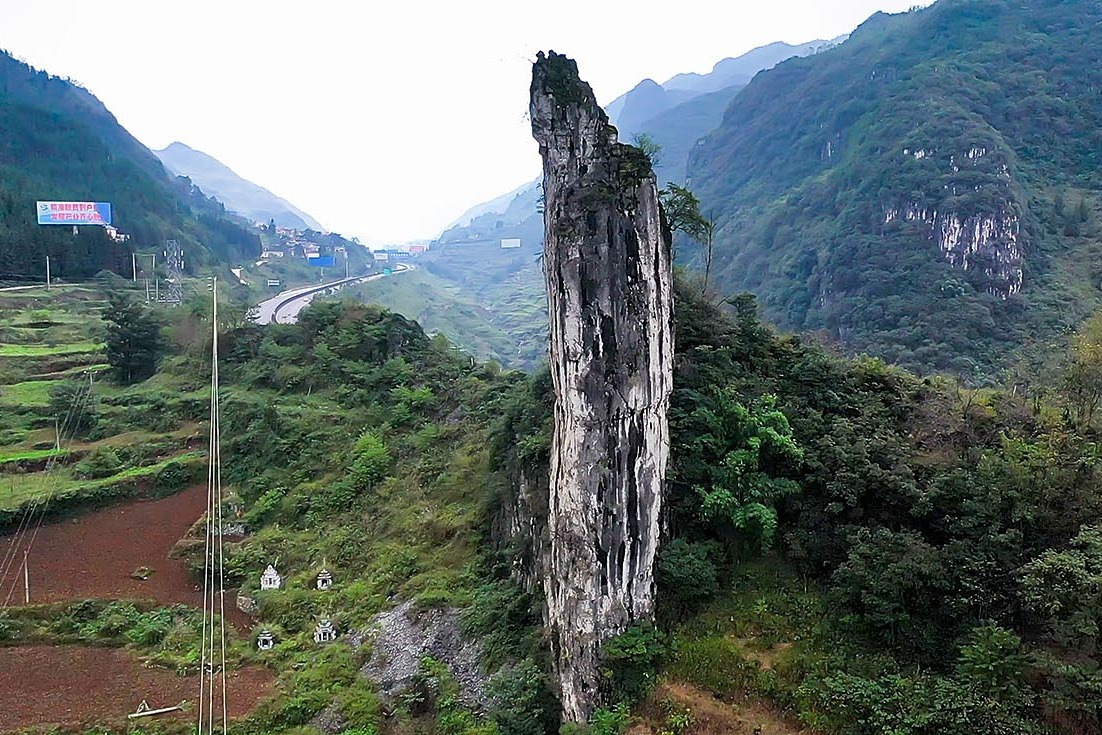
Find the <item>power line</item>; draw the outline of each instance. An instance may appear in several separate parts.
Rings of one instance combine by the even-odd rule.
[[[222,733],[228,732],[228,717],[225,657],[226,645],[224,590],[223,524],[220,449],[220,421],[218,347],[217,278],[213,281],[212,357],[210,411],[210,437],[208,455],[208,488],[204,561],[203,612],[198,718],[198,735],[213,734],[218,720],[215,708],[215,693],[216,679],[220,689]]]

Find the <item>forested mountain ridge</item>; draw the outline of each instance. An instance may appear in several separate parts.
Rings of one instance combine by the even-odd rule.
[[[689,182],[718,223],[713,282],[724,292],[752,291],[759,295],[767,316],[787,329],[823,330],[855,352],[864,350],[918,369],[948,370],[980,380],[1008,364],[1026,341],[1057,339],[1098,305],[1102,264],[1096,208],[1100,189],[1102,82],[1097,50],[1102,38],[1102,8],[1091,2],[942,0],[931,7],[896,16],[874,15],[840,46],[809,59],[793,59],[757,76],[732,102],[720,126],[691,154]]]
[[[181,176],[187,176],[205,192],[221,201],[228,209],[253,221],[266,224],[273,219],[277,226],[301,230],[325,231],[324,227],[308,214],[267,189],[244,178],[213,157],[179,142],[173,142],[168,147],[153,152],[169,170]]]
[[[181,241],[189,255],[187,263],[194,267],[206,261],[234,259],[259,253],[259,238],[226,217],[222,204],[208,198],[187,180],[171,177],[157,158],[124,129],[97,98],[72,82],[33,68],[0,51],[0,172],[0,272],[7,277],[43,277],[45,256],[49,253],[55,276],[68,279],[86,278],[105,268],[121,272],[129,270],[130,248],[156,248],[169,238]],[[75,237],[69,227],[41,227],[36,224],[35,200],[91,200],[112,202],[114,225],[132,238],[128,243],[113,242],[100,227],[83,227]]]

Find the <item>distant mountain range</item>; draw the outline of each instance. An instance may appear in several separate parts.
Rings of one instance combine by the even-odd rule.
[[[448,335],[485,357],[496,359],[511,367],[531,367],[544,358],[546,347],[546,316],[539,256],[542,244],[541,179],[537,178],[502,196],[470,208],[441,235],[435,247],[419,264],[430,275],[421,286],[436,289],[431,308],[420,302],[408,316],[436,323],[451,303],[453,313],[467,315],[460,329],[454,318],[449,325],[458,331]],[[645,133],[661,146],[660,162],[656,169],[662,184],[669,181],[683,182],[689,153],[698,140],[717,127],[728,104],[754,74],[787,58],[817,53],[841,41],[816,41],[796,46],[776,43],[718,62],[709,74],[680,74],[661,85],[646,79],[607,106],[611,120],[617,125],[621,140],[629,141],[637,133]],[[365,292],[394,309],[410,311],[412,302],[378,285]],[[501,348],[502,334],[515,340],[512,349]],[[520,241],[520,248],[502,248],[501,240]],[[480,308],[472,311],[471,302]]]
[[[661,85],[650,79],[642,80],[631,90],[618,97],[605,107],[611,121],[617,127],[620,140],[630,143],[637,134],[645,133],[663,148],[656,170],[661,182],[683,183],[689,151],[696,141],[717,127],[730,100],[757,73],[790,58],[808,56],[830,48],[844,41],[846,37],[842,36],[830,41],[818,40],[798,45],[778,42],[754,49],[740,56],[726,58],[716,63],[708,74],[687,73],[676,75]],[[541,185],[538,178],[506,194],[474,206],[449,226],[448,231],[474,226],[472,221],[479,218],[496,229],[498,220],[486,219],[487,214],[505,215],[507,209],[513,209],[504,219],[506,226],[519,223],[516,200],[531,201],[533,205],[524,217],[536,214],[534,205],[539,196],[530,193]],[[447,232],[442,240],[450,239]]]
[[[306,230],[325,231],[321,224],[300,209],[266,189],[242,177],[213,157],[179,142],[174,142],[165,148],[154,152],[168,169],[179,175],[188,177],[205,192],[221,201],[227,209],[255,222],[264,223],[274,220],[277,226]]]
[[[758,72],[768,69],[789,58],[809,56],[835,46],[845,40],[843,36],[830,41],[818,40],[798,45],[777,42],[754,49],[740,56],[726,58],[716,63],[711,72],[704,74],[690,73],[678,74],[660,85],[651,79],[645,79],[628,92],[614,100],[605,108],[611,121],[617,127],[622,141],[630,142],[637,133],[650,133],[649,124],[657,116],[701,95],[745,86]],[[674,172],[671,178],[679,179],[685,174],[683,170]]]

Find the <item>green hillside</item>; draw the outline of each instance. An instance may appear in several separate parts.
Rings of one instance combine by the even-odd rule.
[[[1102,267],[1098,213],[1102,103],[1096,91],[1102,83],[1096,50],[1102,39],[1102,10],[1092,2],[942,0],[931,7],[896,16],[875,15],[840,46],[808,59],[793,59],[757,76],[733,101],[720,127],[693,151],[689,176],[704,205],[717,219],[715,282],[726,293],[749,290],[759,295],[767,316],[790,330],[817,331],[855,351],[865,350],[915,368],[945,370],[982,380],[1010,363],[1025,344],[1041,348],[1073,328],[1098,302]]]
[[[0,179],[0,279],[43,278],[46,254],[50,255],[54,276],[71,280],[87,278],[106,268],[121,273],[130,271],[130,249],[160,249],[166,239],[178,239],[190,255],[186,263],[191,269],[206,263],[252,257],[259,253],[259,238],[226,216],[222,205],[206,197],[187,180],[171,177],[156,157],[129,134],[94,96],[68,81],[32,68],[0,51]],[[41,227],[36,224],[35,200],[109,201],[113,204],[114,225],[132,238],[126,243],[112,242],[100,227],[83,227],[75,237],[67,226]]]
[[[1025,397],[1011,390],[967,391],[949,380],[920,378],[874,360],[843,361],[761,325],[750,298],[739,299],[733,317],[700,297],[698,285],[678,279],[667,532],[658,563],[658,626],[631,630],[605,648],[606,707],[581,734],[682,732],[686,735],[817,732],[829,735],[994,735],[1099,731],[1098,580],[1102,568],[1100,466],[1096,445],[1098,389],[1075,378],[1097,373],[1101,317],[1083,334],[1075,360],[1037,378],[1057,390]],[[254,625],[231,632],[231,667],[260,666],[274,687],[235,731],[256,734],[346,732],[379,735],[546,735],[557,731],[537,597],[518,588],[533,540],[509,535],[525,528],[541,533],[552,407],[548,372],[525,376],[478,364],[395,313],[348,302],[318,302],[304,311],[299,324],[259,327],[228,313],[221,336],[223,467],[228,496],[247,534],[226,546],[228,580],[259,605]],[[181,491],[203,474],[207,402],[208,294],[196,293],[184,309],[145,311],[167,323],[163,358],[154,376],[133,385],[113,384],[99,343],[110,330],[112,293],[68,288],[5,295],[0,301],[0,403],[9,408],[0,429],[0,525],[11,529],[28,503],[50,494],[53,517]],[[15,653],[34,643],[123,648],[146,668],[194,675],[201,622],[191,608],[157,601],[65,601],[0,611],[0,644]],[[381,642],[367,632],[378,614],[400,608],[419,618],[452,615],[454,638],[431,649],[397,697],[385,697],[364,672]],[[59,467],[42,468],[53,444],[52,419],[73,400],[82,405],[79,423],[67,421]],[[319,615],[332,616],[344,635],[334,646],[316,646],[310,634]],[[258,591],[258,572],[274,560],[288,582],[282,591]],[[125,732],[125,725],[85,722],[57,732]],[[312,589],[313,574],[324,564],[338,580],[325,594]],[[488,694],[475,705],[458,695],[473,674]],[[275,649],[258,653],[252,640],[263,627],[277,634]],[[479,642],[475,663],[456,670],[463,641]],[[194,570],[199,539],[192,534],[178,548]],[[518,492],[527,493],[527,516],[510,516]],[[186,733],[189,723],[164,722],[162,733]]]

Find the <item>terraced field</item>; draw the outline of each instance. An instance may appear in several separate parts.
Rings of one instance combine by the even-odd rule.
[[[190,699],[196,687],[194,654],[199,597],[191,571],[192,528],[206,507],[206,486],[195,484],[204,476],[208,387],[183,384],[166,372],[135,386],[123,387],[110,382],[103,350],[105,298],[94,289],[74,287],[0,293],[0,647],[0,732],[26,728],[58,727],[67,730],[97,723],[125,727],[126,715],[145,697],[159,707]],[[273,690],[273,673],[241,659],[233,674],[237,694],[230,707],[232,716],[244,715]],[[227,615],[247,640],[251,620],[231,607]],[[245,657],[251,645],[234,637]],[[179,716],[192,718],[189,705]],[[69,621],[89,618],[75,628]]]
[[[48,509],[59,513],[143,493],[162,494],[176,490],[201,469],[202,459],[198,420],[207,396],[200,387],[159,385],[154,381],[127,390],[107,382],[103,340],[105,328],[101,315],[106,302],[99,290],[81,287],[57,287],[0,293],[0,532],[16,524],[30,505],[50,500]]]

